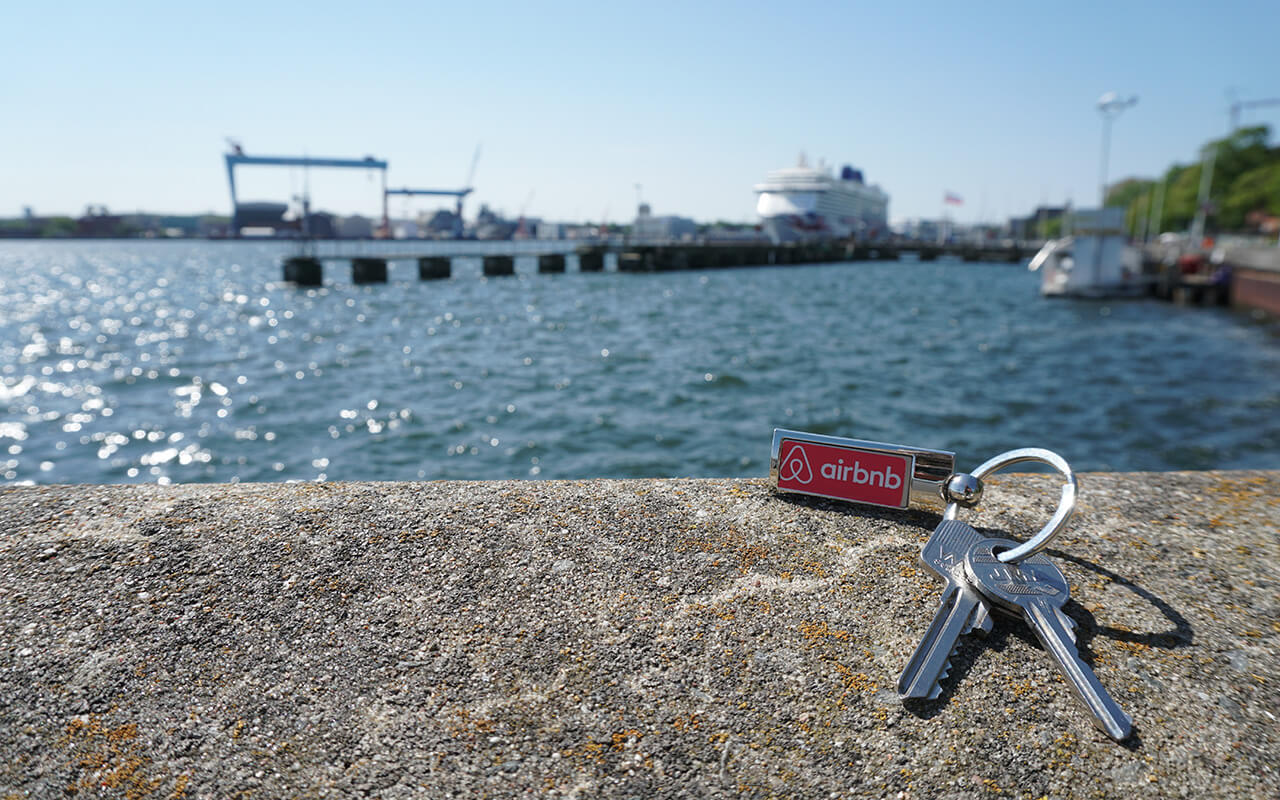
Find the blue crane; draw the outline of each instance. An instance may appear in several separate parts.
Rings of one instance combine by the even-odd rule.
[[[283,156],[253,156],[245,155],[239,142],[228,140],[233,152],[225,154],[225,159],[233,207],[232,224],[233,235],[239,236],[239,219],[235,177],[235,167],[240,166],[298,166],[303,167],[376,169],[380,171],[384,193],[383,198],[383,230],[389,229],[386,187],[386,173],[389,162],[369,156],[359,159],[327,158]]]
[[[416,196],[450,196],[456,198],[455,221],[456,226],[455,235],[462,235],[463,203],[465,197],[474,191],[472,184],[481,150],[481,146],[477,144],[470,167],[466,182],[465,188],[457,189],[427,189],[411,188],[387,189],[384,183],[384,219],[386,216],[387,198],[392,195],[411,197]]]

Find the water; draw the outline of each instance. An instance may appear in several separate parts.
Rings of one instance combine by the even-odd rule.
[[[243,243],[0,243],[0,478],[7,482],[118,482],[765,475],[773,426],[955,450],[968,467],[1006,448],[1052,447],[1083,471],[1280,467],[1280,335],[1244,314],[1147,302],[1053,302],[1038,297],[1036,276],[1017,266],[949,263],[867,263],[648,275],[596,274],[537,275],[531,258],[517,259],[518,277],[483,280],[477,259],[457,266],[452,281],[418,282],[412,263],[392,265],[390,285],[352,286],[346,265],[326,266],[326,289],[305,291],[279,283],[281,246]]]

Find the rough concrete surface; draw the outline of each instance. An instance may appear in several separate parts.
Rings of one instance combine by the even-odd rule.
[[[988,639],[964,638],[938,700],[903,704],[894,691],[897,676],[934,611],[939,583],[915,560],[938,515],[862,509],[830,501],[775,495],[759,480],[726,480],[27,487],[0,490],[0,797],[508,797],[518,795],[637,797],[1280,797],[1280,546],[1280,472],[1083,475],[1078,517],[1049,551],[1070,580],[1081,651],[1136,725],[1133,739],[1119,745],[1097,731],[1025,624],[1002,616]],[[961,514],[981,529],[1024,539],[1048,518],[1059,495],[1052,475],[1020,475],[989,483],[981,510]]]

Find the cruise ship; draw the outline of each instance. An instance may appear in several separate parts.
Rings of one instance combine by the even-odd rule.
[[[888,235],[888,196],[878,185],[866,185],[861,170],[845,165],[837,178],[821,161],[817,168],[808,166],[802,154],[797,166],[771,171],[763,183],[756,184],[754,190],[758,195],[757,210],[766,233],[775,242],[815,239],[832,239],[855,238],[866,242]]]

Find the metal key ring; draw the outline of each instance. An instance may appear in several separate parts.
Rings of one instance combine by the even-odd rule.
[[[1068,463],[1059,455],[1049,450],[1038,448],[1022,448],[1005,452],[986,461],[970,474],[980,480],[1002,468],[1024,462],[1040,462],[1052,467],[1062,474],[1065,479],[1058,507],[1049,522],[1032,538],[1015,548],[999,553],[997,557],[1002,562],[1015,564],[1043,550],[1062,530],[1074,512],[1077,490],[1077,480]],[[944,509],[943,520],[954,520],[958,512],[959,504],[952,502]]]

